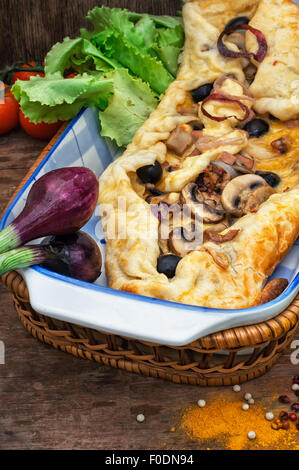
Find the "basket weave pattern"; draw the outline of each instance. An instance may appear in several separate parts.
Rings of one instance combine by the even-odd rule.
[[[254,325],[230,329],[205,336],[185,346],[175,347],[151,343],[106,333],[50,318],[35,311],[31,306],[27,287],[22,277],[17,272],[10,272],[0,278],[3,284],[12,291],[15,308],[22,323],[29,333],[41,341],[63,351],[84,359],[93,360],[105,365],[144,375],[170,380],[175,383],[208,386],[232,385],[250,380],[263,374],[276,362],[291,342],[299,325],[299,295],[288,308],[274,319]],[[17,189],[14,197],[48,153],[65,128],[65,123],[39,157]]]
[[[244,382],[264,374],[278,359],[291,342],[299,324],[299,295],[293,302],[289,308],[272,320],[254,325],[230,329],[203,337],[187,345],[179,347],[166,346],[109,334],[47,317],[36,312],[31,308],[27,287],[22,277],[17,272],[10,272],[2,277],[3,284],[13,292],[14,305],[22,323],[29,333],[39,340],[60,350],[72,354],[77,357],[95,361],[109,366],[144,375],[170,380],[175,383],[211,386],[231,385]],[[249,348],[246,354],[238,354]]]

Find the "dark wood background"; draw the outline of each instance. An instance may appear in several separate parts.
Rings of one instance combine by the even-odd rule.
[[[181,8],[182,0],[106,0],[102,1],[92,0],[0,0],[0,70],[6,65],[10,65],[16,62],[32,59],[41,60],[53,44],[67,36],[74,37],[78,35],[80,27],[85,27],[87,23],[85,17],[89,10],[96,6],[103,5],[126,8],[132,11],[145,12],[152,14],[175,14]]]

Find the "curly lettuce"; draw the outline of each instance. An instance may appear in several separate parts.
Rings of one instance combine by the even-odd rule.
[[[101,125],[101,135],[112,139],[120,146],[125,146],[130,142],[138,129],[157,106],[160,95],[164,93],[177,74],[179,55],[183,46],[184,36],[182,22],[179,18],[134,13],[116,8],[96,7],[88,13],[87,19],[91,22],[92,30],[82,29],[78,38],[73,39],[65,38],[63,42],[55,44],[45,58],[45,77],[33,77],[28,81],[17,81],[12,90],[26,117],[35,123],[43,121],[48,123],[72,119],[83,107],[94,106],[98,108]]]

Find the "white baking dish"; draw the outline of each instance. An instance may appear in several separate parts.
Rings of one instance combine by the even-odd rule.
[[[222,310],[185,305],[118,291],[107,287],[105,271],[94,284],[78,281],[49,271],[37,266],[20,271],[28,286],[31,305],[37,311],[50,317],[111,333],[157,343],[178,346],[186,344],[207,334],[232,327],[256,323],[270,319],[287,308],[299,291],[299,242],[296,242],[292,249],[275,271],[271,278],[283,277],[289,279],[289,286],[277,299],[262,306],[252,308],[233,310]],[[82,111],[71,123],[17,195],[6,211],[0,223],[0,230],[9,224],[22,210],[29,190],[34,181],[47,172],[57,168],[72,166],[86,166],[95,172],[97,177],[121,151],[100,137],[96,110],[88,108]],[[83,229],[97,241],[105,259],[105,242],[98,207],[92,218]]]

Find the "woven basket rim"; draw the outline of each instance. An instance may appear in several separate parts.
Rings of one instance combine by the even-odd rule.
[[[299,326],[299,293],[288,308],[270,320],[246,326],[235,327],[212,333],[189,343],[188,347],[200,347],[205,350],[216,351],[228,349],[237,351],[247,347],[256,347],[268,341],[277,340],[287,332],[294,328]],[[22,302],[30,304],[30,299],[27,286],[22,276],[15,271],[12,271],[3,275],[0,279],[4,286],[11,290],[15,297]],[[153,346],[161,346],[157,343],[143,341],[143,343]],[[176,349],[184,349],[186,345],[182,346],[166,346]],[[132,340],[132,338],[126,338],[122,336],[124,339]]]
[[[127,372],[168,380],[176,384],[183,384],[205,386],[223,386],[239,384],[258,377],[265,373],[274,365],[293,339],[299,324],[299,295],[294,306],[294,312],[285,311],[287,317],[279,318],[279,323],[273,322],[271,330],[275,332],[271,337],[266,334],[269,330],[262,328],[259,337],[253,329],[241,330],[243,336],[237,337],[236,332],[220,332],[221,341],[216,344],[216,349],[209,348],[215,334],[188,345],[180,347],[153,344],[136,339],[130,339],[62,321],[36,312],[31,306],[26,285],[22,277],[15,272],[11,272],[1,280],[13,291],[14,305],[20,321],[28,333],[43,343],[50,345],[56,349],[73,355],[78,358],[90,360],[111,367],[121,369]],[[250,342],[251,349],[246,348],[244,337]],[[242,350],[247,353],[238,357],[238,350]],[[240,345],[236,349],[236,340]],[[240,339],[244,339],[242,345]],[[279,337],[279,328],[281,333]]]

